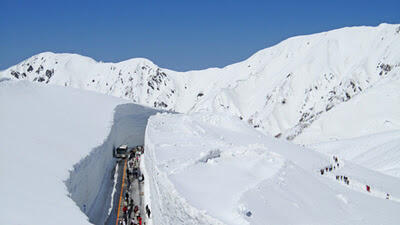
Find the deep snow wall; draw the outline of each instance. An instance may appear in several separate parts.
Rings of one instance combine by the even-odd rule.
[[[70,172],[75,164],[90,154],[94,147],[102,145],[110,132],[115,109],[118,105],[130,103],[122,99],[88,91],[51,85],[37,84],[26,81],[1,80],[0,85],[0,153],[0,198],[3,206],[0,211],[0,224],[14,225],[27,224],[53,225],[90,224],[88,218],[71,198],[65,182],[70,176]]]
[[[205,213],[191,206],[181,197],[178,194],[175,190],[173,184],[171,184],[165,174],[160,172],[154,165],[150,159],[150,158],[155,156],[145,156],[146,172],[150,185],[149,190],[150,200],[151,201],[145,204],[151,204],[152,214],[152,224],[190,224],[194,225],[199,224],[223,224],[223,223],[211,217]],[[146,144],[145,149],[148,150],[153,146]]]
[[[88,216],[91,223],[98,224],[103,224],[107,218],[111,202],[113,183],[113,177],[115,165],[115,160],[112,155],[112,149],[122,144],[126,144],[129,146],[144,145],[144,135],[148,117],[159,111],[135,104],[124,104],[118,105],[115,109],[112,127],[109,135],[103,144],[93,149],[89,155],[73,166],[75,168],[70,172],[70,176],[66,183],[70,196],[84,213]]]
[[[156,154],[154,154],[156,146],[152,143],[157,143],[154,139],[158,138],[152,127],[159,122],[153,117],[149,119],[149,121],[145,136],[145,155],[144,159],[145,169],[144,173],[147,175],[148,182],[144,184],[149,186],[145,187],[148,192],[145,197],[147,200],[146,204],[149,204],[152,211],[152,224],[156,225],[169,224],[190,224],[194,225],[199,224],[215,224],[213,225],[223,224],[222,222],[212,217],[205,212],[197,209],[187,203],[185,199],[180,196],[177,192],[173,184],[169,180],[166,173],[160,170],[157,164]],[[150,129],[154,133],[148,133]],[[172,129],[170,132],[174,132]]]

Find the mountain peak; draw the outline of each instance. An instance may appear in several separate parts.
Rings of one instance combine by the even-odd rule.
[[[398,24],[382,24],[377,27],[347,27],[326,32],[289,38],[274,46],[261,50],[242,62],[236,63],[226,67],[184,72],[178,72],[160,68],[148,59],[142,58],[135,58],[116,63],[97,62],[91,58],[74,54],[45,52],[34,56],[0,73],[0,77],[5,77],[86,89],[129,99],[135,102],[153,107],[182,112],[210,111],[225,112],[246,120],[248,124],[266,133],[294,139],[310,127],[324,115],[329,114],[338,106],[350,102],[376,86],[398,77],[400,68],[400,29]],[[379,129],[376,127],[371,127],[366,130]]]

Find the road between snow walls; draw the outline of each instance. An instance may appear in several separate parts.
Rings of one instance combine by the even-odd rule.
[[[71,198],[88,217],[90,222],[94,224],[102,224],[106,221],[110,211],[111,204],[114,184],[114,172],[116,161],[112,155],[112,149],[122,144],[126,144],[129,146],[144,145],[144,136],[148,118],[152,115],[158,112],[158,110],[153,109],[134,104],[119,105],[115,108],[113,122],[111,130],[107,138],[102,145],[94,148],[89,155],[74,165],[74,169],[70,173],[69,179],[65,182]]]

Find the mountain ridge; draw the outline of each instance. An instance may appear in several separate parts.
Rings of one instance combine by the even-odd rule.
[[[118,63],[98,62],[88,57],[66,53],[61,54],[46,52],[33,56],[12,67],[0,72],[0,77],[48,83],[95,91],[131,100],[137,103],[161,109],[187,113],[200,111],[215,112],[227,112],[245,120],[253,127],[271,135],[292,140],[313,124],[319,117],[329,111],[334,110],[337,105],[344,104],[379,83],[397,82],[400,71],[400,25],[390,24],[382,24],[376,27],[347,27],[315,34],[292,37],[273,46],[259,51],[243,61],[220,68],[212,68],[182,72],[161,68],[148,59],[140,58],[129,59]]]

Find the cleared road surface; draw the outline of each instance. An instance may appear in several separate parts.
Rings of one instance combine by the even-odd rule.
[[[113,208],[109,216],[106,221],[105,225],[118,225],[123,218],[124,213],[123,212],[123,208],[125,196],[128,191],[134,202],[134,206],[137,205],[139,206],[139,211],[142,218],[142,225],[144,225],[147,219],[147,215],[145,213],[145,208],[143,198],[143,183],[139,181],[136,177],[130,175],[130,186],[129,186],[127,170],[127,159],[118,161],[118,169],[114,172],[118,173],[118,177],[116,187],[116,191],[113,197]],[[140,166],[138,165],[139,174],[141,174],[140,170]],[[130,217],[134,217],[134,213],[132,212]]]

